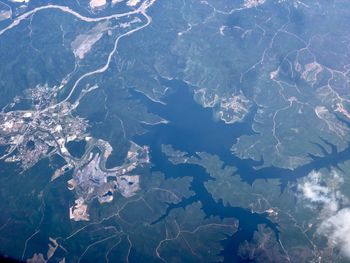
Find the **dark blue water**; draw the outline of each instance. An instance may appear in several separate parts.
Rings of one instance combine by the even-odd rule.
[[[152,223],[155,224],[167,217],[170,211],[176,208],[184,208],[193,203],[200,201],[202,205],[202,209],[206,216],[206,217],[217,216],[221,218],[231,218],[233,217],[239,220],[239,230],[231,237],[228,236],[226,241],[224,242],[226,250],[222,252],[225,257],[225,262],[242,262],[237,253],[239,246],[244,240],[250,240],[253,236],[254,232],[257,228],[258,224],[265,224],[273,230],[278,238],[278,229],[276,225],[268,220],[265,215],[254,213],[239,207],[224,206],[221,200],[217,203],[204,186],[204,182],[214,179],[209,176],[204,168],[196,165],[186,164],[173,165],[161,151],[160,147],[152,150],[152,162],[156,164],[152,170],[161,171],[165,174],[167,178],[171,177],[172,178],[188,176],[193,177],[190,189],[196,194],[188,198],[185,198],[180,202],[176,204],[170,204],[165,214]]]
[[[82,140],[80,141],[71,141],[66,144],[66,146],[68,150],[71,154],[72,156],[76,158],[80,158],[84,155],[86,148],[86,141]]]
[[[230,237],[223,243],[225,247],[223,254],[226,262],[243,262],[237,255],[238,246],[242,241],[251,239],[259,224],[265,224],[273,230],[278,238],[278,227],[267,219],[266,215],[256,214],[239,207],[224,206],[222,202],[216,202],[205,188],[204,184],[207,180],[211,180],[205,169],[196,165],[187,164],[173,165],[161,151],[161,144],[170,144],[176,149],[194,154],[198,151],[218,155],[225,164],[235,166],[237,171],[244,181],[251,183],[257,178],[280,178],[282,188],[290,181],[305,176],[314,169],[333,166],[350,158],[350,147],[339,153],[334,146],[330,145],[332,149],[331,153],[327,153],[323,147],[319,146],[325,156],[323,157],[309,156],[314,160],[310,163],[298,168],[293,171],[274,167],[270,167],[257,170],[253,167],[261,165],[263,161],[259,162],[251,160],[242,160],[232,155],[230,148],[236,142],[238,137],[244,134],[254,134],[251,128],[255,111],[246,118],[244,122],[228,125],[221,121],[214,120],[211,109],[205,109],[194,102],[190,87],[180,81],[164,81],[164,84],[172,88],[173,93],[165,99],[166,105],[151,102],[141,95],[133,92],[134,96],[146,103],[150,111],[170,121],[170,124],[147,127],[149,132],[136,138],[136,142],[142,145],[149,145],[151,150],[151,160],[154,165],[153,170],[163,172],[167,178],[189,176],[193,177],[191,188],[196,194],[192,197],[183,199],[180,203],[170,205],[166,213],[153,223],[156,223],[164,219],[172,209],[188,206],[194,202],[200,201],[204,212],[208,216],[233,217],[239,220],[239,228],[237,233]]]

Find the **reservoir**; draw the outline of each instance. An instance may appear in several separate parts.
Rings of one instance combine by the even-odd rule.
[[[250,183],[259,178],[280,178],[282,188],[290,181],[305,176],[313,170],[336,165],[341,162],[350,158],[350,147],[339,154],[333,145],[331,153],[325,153],[325,157],[314,157],[312,162],[293,170],[270,167],[259,169],[253,168],[263,163],[250,160],[242,160],[236,157],[231,153],[230,148],[236,141],[238,137],[244,134],[253,134],[252,125],[254,114],[254,110],[246,117],[244,122],[229,124],[214,119],[212,109],[204,108],[194,101],[190,87],[185,83],[174,80],[171,81],[164,81],[166,85],[172,88],[172,94],[165,98],[165,105],[151,101],[140,93],[132,92],[133,96],[145,102],[150,112],[156,114],[169,121],[169,123],[151,126],[147,126],[148,132],[134,139],[139,145],[149,145],[151,150],[151,161],[154,166],[151,170],[163,172],[167,178],[189,176],[193,177],[191,188],[195,195],[182,201],[175,205],[170,205],[167,212],[153,224],[163,220],[172,209],[189,205],[194,202],[200,201],[204,212],[207,216],[232,217],[239,220],[239,231],[223,242],[224,248],[223,255],[226,262],[242,262],[237,253],[239,245],[242,241],[251,239],[259,224],[265,224],[272,229],[278,239],[278,226],[271,222],[266,215],[253,213],[245,209],[238,207],[224,206],[222,202],[216,202],[204,186],[204,182],[211,179],[203,167],[190,164],[173,165],[161,151],[161,145],[166,144],[172,145],[176,150],[185,151],[192,155],[196,152],[205,152],[219,156],[225,165],[237,167],[237,173],[241,176],[242,180]]]

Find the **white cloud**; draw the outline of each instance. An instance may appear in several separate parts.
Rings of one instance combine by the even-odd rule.
[[[322,214],[327,215],[331,214],[332,215],[339,209],[339,205],[342,204],[347,203],[347,199],[338,189],[342,182],[343,184],[343,179],[337,171],[332,170],[329,178],[325,178],[325,176],[320,172],[313,171],[298,185],[298,189],[302,196],[305,200],[311,203],[311,205],[316,204],[323,205]]]
[[[343,176],[333,169],[330,174],[326,176],[320,172],[313,171],[298,184],[298,189],[303,199],[313,206],[314,205],[321,205],[322,209],[320,215],[320,224],[318,228],[318,233],[326,237],[327,237],[330,246],[339,248],[344,256],[350,258],[350,208],[339,208],[349,204],[349,200],[340,192],[340,186],[343,182]]]
[[[328,237],[328,240],[331,246],[335,246],[339,247],[343,255],[350,258],[350,208],[345,208],[340,210],[333,216],[323,221],[318,229],[319,233]]]
[[[302,192],[304,198],[314,203],[325,203],[330,201],[329,192],[330,192],[328,188],[328,187],[320,185],[321,181],[321,173],[313,171],[312,171],[303,183],[298,185],[298,189]]]

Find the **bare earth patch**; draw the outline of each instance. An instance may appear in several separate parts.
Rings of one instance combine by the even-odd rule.
[[[91,0],[90,3],[90,7],[93,8],[98,8],[103,6],[106,5],[107,1],[105,0]]]

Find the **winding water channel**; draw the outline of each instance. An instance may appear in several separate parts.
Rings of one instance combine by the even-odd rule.
[[[325,157],[314,157],[312,162],[293,170],[271,167],[259,169],[253,168],[261,163],[250,160],[242,160],[236,157],[231,153],[230,148],[240,135],[253,133],[251,127],[254,115],[254,111],[246,118],[245,122],[228,125],[221,121],[215,121],[211,109],[205,109],[194,102],[190,89],[184,82],[174,81],[164,81],[164,84],[170,86],[174,92],[165,101],[166,105],[150,101],[142,95],[133,93],[138,98],[146,103],[150,111],[170,121],[169,123],[147,127],[149,132],[137,138],[136,143],[150,145],[151,153],[151,161],[154,165],[153,170],[163,172],[167,178],[189,176],[193,177],[191,188],[195,195],[182,201],[178,204],[169,206],[167,212],[154,223],[161,221],[168,215],[171,210],[180,207],[185,207],[200,200],[204,212],[208,216],[233,217],[239,220],[239,227],[238,232],[224,242],[225,248],[223,252],[226,262],[242,262],[237,253],[239,245],[242,241],[251,239],[259,224],[265,224],[273,230],[278,238],[278,226],[271,222],[266,215],[254,213],[239,207],[224,206],[222,202],[216,202],[204,186],[204,182],[211,179],[203,167],[187,164],[173,165],[161,150],[161,145],[169,144],[178,150],[185,151],[191,154],[200,151],[218,155],[225,164],[237,167],[237,173],[241,176],[243,181],[250,182],[260,178],[268,179],[280,177],[283,188],[289,181],[293,181],[300,177],[307,176],[311,170],[334,166],[343,161],[350,159],[350,146],[343,152],[338,153],[334,146],[331,153],[324,152]]]
[[[324,157],[313,157],[313,161],[294,170],[271,167],[255,169],[260,163],[252,160],[242,160],[232,155],[230,148],[242,134],[254,134],[251,128],[254,115],[254,111],[246,118],[245,122],[228,125],[223,122],[214,120],[211,109],[205,109],[195,103],[190,92],[191,88],[181,81],[167,81],[163,80],[163,84],[173,88],[174,93],[165,99],[166,105],[153,102],[139,94],[132,93],[147,105],[150,112],[157,114],[170,122],[166,124],[147,126],[149,132],[133,139],[140,145],[149,145],[151,150],[151,160],[154,165],[152,170],[163,172],[169,178],[189,176],[193,177],[191,189],[196,195],[184,199],[178,204],[170,205],[166,213],[153,223],[157,223],[165,218],[171,210],[180,207],[185,207],[200,200],[204,212],[208,216],[231,217],[239,219],[239,227],[238,232],[224,242],[225,248],[223,252],[226,262],[238,261],[237,251],[240,243],[244,240],[250,240],[259,224],[265,224],[273,230],[278,238],[278,227],[262,214],[252,213],[245,209],[238,207],[224,206],[222,202],[216,202],[204,186],[205,182],[210,179],[204,168],[196,165],[187,164],[173,165],[161,151],[161,145],[169,144],[178,149],[194,154],[199,151],[217,155],[227,165],[231,165],[237,167],[237,172],[243,180],[250,183],[259,178],[269,179],[274,178],[280,178],[283,186],[289,181],[305,176],[314,169],[326,168],[350,159],[350,147],[339,153],[333,145],[331,153],[324,152]],[[142,14],[146,19],[146,23],[117,37],[104,65],[94,70],[81,75],[74,83],[70,83],[71,87],[67,96],[60,102],[44,110],[55,108],[60,104],[69,100],[82,80],[90,76],[103,73],[108,70],[113,56],[117,51],[119,40],[148,26],[151,22],[151,17],[147,15],[146,11],[156,0],[150,0],[145,2],[138,9],[125,13],[96,18],[85,17],[65,6],[49,5],[38,7],[19,16],[9,25],[0,31],[0,36],[18,25],[24,20],[42,10],[53,9],[68,13],[83,21],[90,22],[95,22],[123,17],[136,14]],[[104,162],[101,168],[105,169]]]

